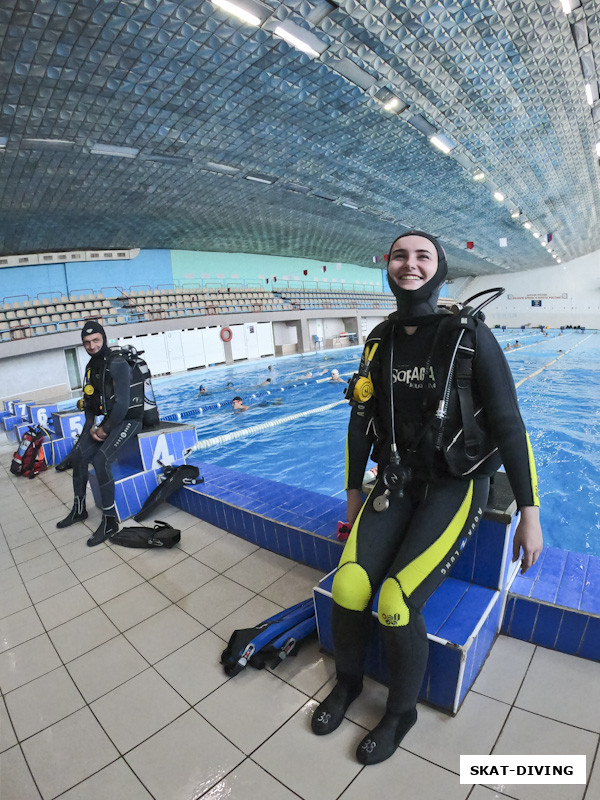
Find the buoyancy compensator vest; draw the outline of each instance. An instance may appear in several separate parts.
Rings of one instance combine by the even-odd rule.
[[[472,373],[477,344],[477,325],[485,319],[481,309],[504,292],[497,287],[470,297],[460,310],[443,315],[438,324],[431,355],[432,360],[442,360],[445,365],[436,407],[431,409],[403,457],[420,474],[429,473],[438,465],[455,477],[492,476],[502,464],[497,444],[493,441],[482,404],[473,385]],[[370,385],[369,397],[374,394],[372,376],[377,385],[385,384],[386,366],[378,362],[381,348],[371,343],[358,373],[350,381],[346,397],[355,403],[364,402],[368,399],[365,392],[359,392],[360,378],[367,379]],[[379,462],[388,460],[385,451],[390,439],[395,439],[387,429],[390,423],[382,419],[379,412],[375,414],[375,440],[373,458]],[[381,345],[388,336],[393,336],[394,325],[391,320],[379,325],[373,333],[377,333]],[[471,301],[484,294],[493,296],[474,308],[467,306]]]
[[[153,428],[159,425],[160,419],[151,380],[151,372],[146,362],[141,356],[144,351],[137,351],[132,345],[111,349],[108,356],[100,359],[91,359],[86,369],[84,388],[83,406],[85,410],[91,411],[97,416],[110,414],[115,402],[115,391],[110,372],[110,366],[114,359],[121,358],[127,362],[130,372],[129,401],[125,419],[142,419],[143,428]]]

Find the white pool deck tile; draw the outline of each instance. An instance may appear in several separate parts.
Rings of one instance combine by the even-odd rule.
[[[310,730],[310,715],[333,681],[334,661],[313,642],[273,671],[248,669],[234,678],[226,677],[218,660],[233,629],[248,627],[309,596],[320,572],[271,553],[174,508],[165,507],[165,515],[182,530],[181,546],[171,551],[138,551],[103,545],[91,551],[84,542],[99,519],[91,502],[88,523],[61,530],[54,526],[70,507],[70,475],[48,471],[33,481],[18,480],[7,471],[14,446],[0,434],[0,797],[5,800],[99,800],[109,796],[133,800],[243,800],[254,795],[269,800],[358,800],[366,795],[421,800],[598,800],[600,796],[600,665],[501,636],[456,718],[420,705],[419,719],[394,756],[382,765],[363,769],[354,757],[356,746],[384,709],[385,690],[370,679],[339,730],[327,737],[315,737]],[[459,783],[459,754],[586,754],[588,785],[472,785]]]

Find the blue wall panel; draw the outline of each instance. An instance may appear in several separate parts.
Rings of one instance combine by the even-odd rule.
[[[159,286],[165,287],[173,285],[173,280],[171,264],[171,254],[169,250],[147,250],[140,252],[138,256],[130,260],[124,261],[112,261],[84,262],[71,263],[67,265],[67,278],[70,291],[76,294],[81,293],[104,291],[105,296],[110,296],[115,293],[105,290],[109,287],[116,287],[126,289],[137,286],[155,288]]]
[[[0,269],[0,302],[21,302],[29,297],[31,300],[41,293],[48,297],[60,296],[66,293],[65,268],[64,264],[46,264],[24,267],[7,267]],[[10,298],[15,296],[19,296],[12,300]]]

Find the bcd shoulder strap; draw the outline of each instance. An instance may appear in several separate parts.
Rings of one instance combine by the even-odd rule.
[[[455,371],[456,378],[455,382],[459,401],[462,425],[463,427],[465,452],[468,458],[475,459],[479,453],[480,433],[476,421],[472,387],[473,362],[476,352],[476,321],[471,315],[460,318],[460,329],[461,333],[456,354]]]

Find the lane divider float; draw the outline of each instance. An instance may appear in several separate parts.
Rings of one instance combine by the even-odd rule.
[[[289,415],[283,417],[218,436],[198,441],[195,445],[182,452],[185,459],[193,452],[207,449],[213,446],[218,445],[234,440],[247,437],[271,428],[302,418],[316,414],[325,412],[342,404],[346,404],[349,402],[345,399],[322,406]]]

